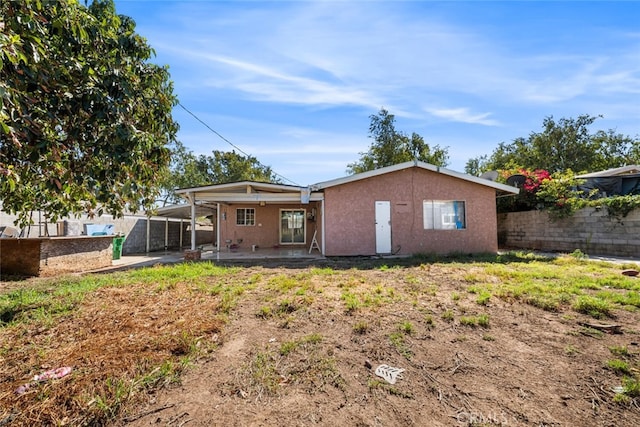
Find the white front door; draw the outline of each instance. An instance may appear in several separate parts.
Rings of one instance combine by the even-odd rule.
[[[381,254],[387,254],[391,253],[391,229],[390,206],[390,201],[376,201],[375,206],[376,241],[376,253]]]

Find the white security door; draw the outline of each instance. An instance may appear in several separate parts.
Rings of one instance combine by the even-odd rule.
[[[376,239],[376,253],[381,254],[387,254],[391,253],[391,229],[390,206],[390,201],[376,201],[375,204]]]

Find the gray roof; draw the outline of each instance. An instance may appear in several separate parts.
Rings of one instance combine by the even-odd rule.
[[[584,179],[589,178],[598,178],[620,176],[638,174],[640,174],[640,165],[630,165],[622,167],[609,169],[597,172],[590,173],[576,176],[576,178]]]

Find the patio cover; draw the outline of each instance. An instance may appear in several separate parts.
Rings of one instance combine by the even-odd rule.
[[[189,213],[187,217],[191,218],[192,229],[195,228],[195,220],[198,216],[198,211],[206,210],[215,211],[216,219],[216,230],[220,229],[220,206],[227,204],[264,204],[277,203],[306,204],[312,201],[324,201],[324,196],[322,192],[312,192],[309,187],[247,181],[180,189],[175,192],[186,200]],[[195,234],[192,234],[191,243],[192,251],[196,248]],[[220,247],[220,241],[217,246]]]

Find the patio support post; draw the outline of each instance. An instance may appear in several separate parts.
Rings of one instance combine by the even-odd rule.
[[[325,205],[324,200],[323,198],[320,202],[321,214],[322,221],[321,222],[322,231],[321,235],[322,245],[322,254],[324,257],[325,251]]]
[[[183,220],[181,217],[180,220],[179,241],[178,250],[181,251],[183,246]]]
[[[217,203],[216,212],[216,246],[218,253],[220,250],[220,222],[221,224],[220,215],[220,203]]]
[[[193,192],[189,192],[189,200],[191,204],[191,250],[196,250],[196,233],[195,229],[196,223],[196,205],[195,196]]]

